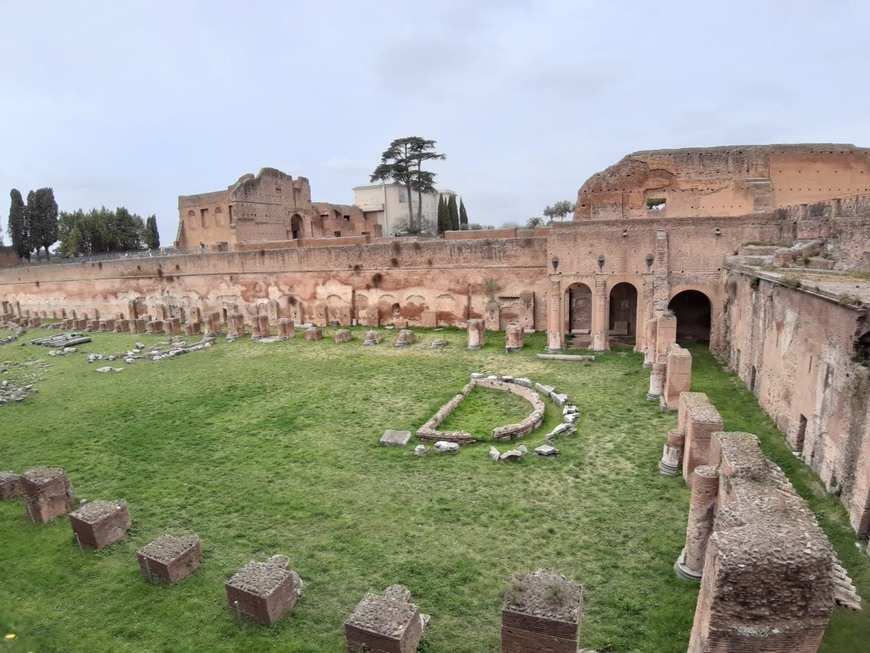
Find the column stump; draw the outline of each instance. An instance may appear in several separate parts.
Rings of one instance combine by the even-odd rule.
[[[137,552],[137,560],[140,568],[149,580],[158,579],[170,584],[174,583],[194,573],[200,565],[201,553],[201,546],[200,539],[194,535],[179,537],[174,537],[170,535],[163,535],[154,540]]]
[[[96,501],[90,502],[73,512],[69,514],[72,529],[81,545],[96,549],[100,549],[110,544],[123,539],[131,525],[131,521],[126,501],[122,500],[114,501]]]

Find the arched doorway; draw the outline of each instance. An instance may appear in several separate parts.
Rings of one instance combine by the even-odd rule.
[[[565,345],[569,348],[588,348],[591,344],[592,296],[590,287],[583,283],[573,283],[565,291],[565,324],[566,340]]]
[[[870,366],[870,332],[867,332],[858,339],[855,346],[855,361],[862,364]]]
[[[709,343],[711,331],[711,303],[708,297],[702,292],[695,290],[687,290],[679,293],[670,300],[668,307],[675,315],[677,319],[677,338],[686,338]]]
[[[303,235],[303,220],[301,216],[297,214],[294,214],[291,219],[290,225],[291,227],[291,238],[295,240],[301,238]]]
[[[609,338],[625,344],[635,345],[637,326],[637,289],[631,284],[624,281],[615,285],[610,292],[608,330]]]

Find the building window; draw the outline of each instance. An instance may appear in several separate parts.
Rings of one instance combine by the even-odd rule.
[[[341,237],[341,231],[334,231],[334,237]]]
[[[666,206],[666,198],[651,198],[647,200],[647,209],[651,211],[664,211]]]

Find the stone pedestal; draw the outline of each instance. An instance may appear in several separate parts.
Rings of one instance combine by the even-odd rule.
[[[123,539],[131,524],[126,500],[116,501],[94,501],[86,504],[69,515],[72,529],[82,546],[99,549],[112,543]]]
[[[196,571],[200,565],[201,551],[200,539],[196,536],[176,537],[165,535],[154,540],[137,552],[137,559],[141,570],[150,581],[157,579],[171,584],[184,578]]]
[[[371,330],[366,332],[363,345],[368,346],[372,346],[380,344],[382,338],[381,333]]]
[[[21,480],[21,476],[10,471],[0,471],[0,500],[12,498],[23,495],[24,491]]]
[[[424,618],[420,615],[418,607],[410,602],[410,592],[403,586],[395,585],[388,588],[383,595],[367,594],[357,605],[354,611],[345,623],[346,653],[414,653],[417,649],[424,631]]]
[[[663,362],[655,362],[652,367],[650,379],[649,389],[647,395],[647,399],[651,401],[659,401],[663,391],[664,382],[666,370],[666,364]]]
[[[296,603],[301,587],[301,581],[297,575],[288,569],[288,559],[283,556],[274,556],[263,562],[250,562],[234,575],[225,585],[230,613],[245,615],[263,624],[271,624],[282,618]]]
[[[124,333],[131,331],[129,325],[129,320],[125,319],[118,319],[115,324],[115,332]]]
[[[130,321],[130,326],[131,332],[138,334],[145,333],[146,331],[146,322],[144,318],[139,318]]]
[[[467,323],[467,348],[473,350],[480,349],[485,343],[485,322],[480,319],[470,319]]]
[[[322,329],[318,327],[314,327],[312,326],[305,330],[305,340],[309,342],[313,342],[317,341],[322,340],[323,336]]]
[[[693,481],[692,471],[699,465],[704,465],[710,462],[710,450],[712,434],[721,431],[723,426],[722,419],[718,412],[704,393],[684,392],[680,394],[679,405],[679,427],[685,435],[682,469],[683,477],[690,486]]]
[[[552,353],[561,351],[564,349],[563,338],[561,331],[557,330],[549,330],[547,336],[547,351]]]
[[[73,495],[71,486],[63,469],[57,468],[38,467],[25,471],[21,476],[21,481],[26,499],[26,509],[29,517],[34,523],[43,524],[68,513],[72,506]]]
[[[539,570],[530,574],[513,578],[502,609],[501,653],[577,653],[579,642],[579,634],[582,611],[582,587],[556,572]]]
[[[667,439],[663,450],[663,454],[658,466],[661,474],[667,476],[675,476],[680,474],[685,440],[685,435],[681,429],[673,429],[668,432]]]
[[[253,322],[257,324],[260,336],[264,338],[270,337],[271,333],[268,317],[267,315],[259,315],[254,318]]]
[[[284,338],[293,338],[295,335],[295,325],[293,320],[288,318],[279,318],[277,321],[277,336]]]
[[[353,336],[351,331],[346,329],[339,329],[334,332],[334,343],[343,343],[351,341]]]
[[[678,577],[689,580],[699,580],[702,575],[707,545],[713,529],[719,484],[719,471],[717,466],[701,465],[694,468],[687,532],[686,545],[675,564],[675,571]]]
[[[524,330],[522,326],[515,323],[511,323],[506,327],[505,334],[505,352],[509,353],[521,350],[524,345]]]

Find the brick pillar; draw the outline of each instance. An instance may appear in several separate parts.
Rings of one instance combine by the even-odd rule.
[[[548,298],[548,332],[547,351],[553,352],[560,351],[564,348],[563,330],[564,326],[562,294],[561,285],[558,279],[552,279],[550,286],[550,290]]]
[[[689,580],[699,580],[702,574],[708,541],[713,529],[719,485],[719,471],[717,466],[701,465],[694,469],[686,541],[686,545],[674,566],[675,571],[678,577]]]
[[[646,331],[646,345],[644,351],[644,359],[643,366],[648,368],[652,366],[655,360],[656,332],[656,327],[657,323],[655,318],[647,320],[645,327]]]
[[[592,304],[592,345],[591,349],[595,351],[605,351],[609,350],[608,334],[608,326],[609,320],[606,287],[606,277],[595,278],[595,287],[593,291]]]
[[[469,319],[467,322],[467,348],[473,350],[480,349],[485,343],[485,325],[483,320],[479,319]]]
[[[662,458],[659,462],[659,470],[662,475],[671,476],[675,476],[679,474],[681,469],[685,438],[685,434],[683,430],[678,428],[669,431],[667,437],[666,442],[664,446]]]
[[[668,350],[665,380],[662,397],[662,406],[663,410],[675,411],[679,409],[679,394],[690,391],[691,381],[692,359],[690,352],[676,344],[672,344]]]
[[[265,338],[270,336],[270,329],[268,315],[260,315],[255,317],[255,321],[257,321],[259,326],[260,336]]]

